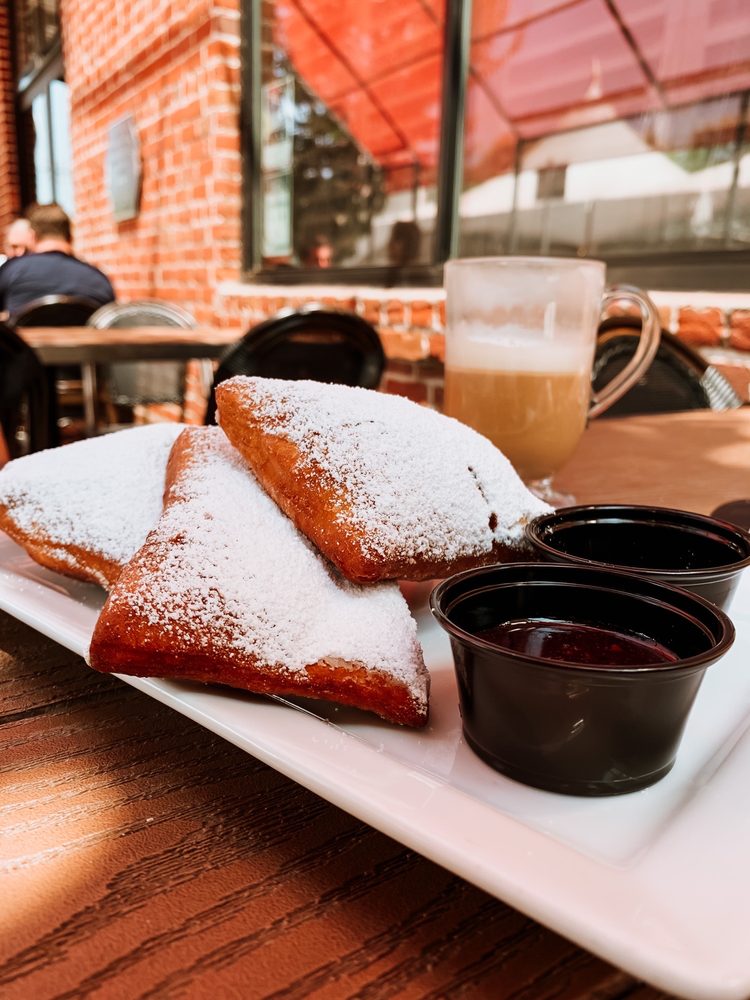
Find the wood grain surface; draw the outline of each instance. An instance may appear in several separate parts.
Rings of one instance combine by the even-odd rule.
[[[616,502],[663,505],[709,514],[720,504],[735,499],[750,498],[750,406],[730,411],[697,411],[675,414],[639,416],[617,419],[600,418],[589,425],[574,456],[556,478],[555,485],[562,490],[572,491],[579,503]]]
[[[89,670],[81,659],[0,612],[0,887],[0,997],[4,1000],[122,1000],[168,998],[280,998],[486,998],[496,1000],[664,1000],[667,995],[642,984],[332,806],[236,748],[121,682]],[[702,511],[749,492],[750,411],[713,421],[707,415],[595,422],[560,481],[583,500],[667,501]]]
[[[79,658],[0,612],[2,889],[0,909],[0,996],[5,1000],[152,998],[425,998],[456,997],[656,1000],[662,996],[351,817],[224,741],[114,678],[94,673]]]

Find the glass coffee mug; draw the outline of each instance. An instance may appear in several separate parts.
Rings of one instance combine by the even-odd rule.
[[[617,400],[645,373],[657,352],[661,325],[655,308],[643,291],[623,285],[605,289],[604,262],[563,258],[497,257],[449,260],[445,265],[447,319],[445,369],[445,412],[487,436],[509,459],[521,477],[539,496],[556,506],[573,500],[553,493],[552,476],[572,455],[588,420],[602,413]],[[592,373],[598,325],[606,306],[621,299],[637,304],[642,314],[642,330],[637,349],[627,366],[597,393],[592,392]]]

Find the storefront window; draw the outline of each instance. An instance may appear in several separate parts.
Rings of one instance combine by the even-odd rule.
[[[384,267],[421,266],[423,279],[440,281],[440,264],[448,255],[547,254],[602,257],[614,268],[637,266],[656,262],[664,279],[678,287],[692,261],[722,261],[725,282],[750,252],[750,118],[750,24],[742,3],[711,0],[477,0],[453,0],[448,6],[429,0],[264,0],[256,32],[258,72],[261,176],[254,203],[260,219],[249,268],[258,271],[334,268],[382,279]]]
[[[260,263],[267,268],[390,267],[431,262],[439,151],[444,27],[442,2],[414,0],[333,4],[308,0],[269,0],[261,5],[263,42],[260,63],[261,194]]]
[[[59,27],[58,0],[15,0],[15,18],[19,29],[17,33],[18,64],[22,78],[34,73],[38,67],[59,41]]]
[[[64,81],[57,0],[17,0],[15,12],[21,30],[16,34],[17,62],[22,69],[18,84],[20,105],[19,122],[19,146],[22,163],[28,164],[21,179],[21,186],[26,195],[26,201],[57,202],[73,217],[74,211],[69,99],[68,88]]]
[[[605,4],[592,0],[574,4],[549,4],[541,16],[515,24],[513,14],[480,2],[474,5],[468,90],[463,187],[460,200],[460,252],[465,255],[514,253],[597,256],[612,262],[637,255],[648,258],[747,249],[750,163],[746,144],[750,74],[746,61],[750,32],[738,6],[676,1]]]

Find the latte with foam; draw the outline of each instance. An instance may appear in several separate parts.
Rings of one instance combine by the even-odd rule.
[[[573,500],[551,489],[551,477],[572,455],[589,418],[600,415],[642,376],[651,362],[659,342],[659,315],[646,295],[625,285],[605,290],[605,267],[602,261],[523,256],[454,259],[446,261],[444,269],[446,300],[445,379],[445,412],[479,431],[501,449],[533,491],[558,507]],[[644,319],[639,350],[618,375],[592,395],[591,378],[599,323],[603,312],[623,300],[634,303]]]
[[[554,473],[572,454],[586,425],[591,389],[588,371],[523,371],[446,367],[445,378],[445,412],[472,427],[487,437],[506,455],[522,478],[527,481],[542,479]]]

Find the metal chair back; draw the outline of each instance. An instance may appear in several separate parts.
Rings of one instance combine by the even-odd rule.
[[[86,325],[90,317],[100,307],[97,302],[82,296],[50,295],[35,299],[9,317],[9,325],[16,327],[77,326]]]
[[[370,388],[379,386],[386,361],[381,341],[374,326],[355,314],[334,310],[308,307],[297,311],[286,311],[255,326],[222,356],[213,381],[206,417],[206,423],[215,423],[215,387],[226,379],[239,374],[288,379],[302,379]]]
[[[130,328],[148,326],[165,326],[191,330],[196,324],[192,315],[180,306],[170,303],[147,299],[120,303],[116,302],[107,304],[98,308],[88,321],[88,325],[99,329],[118,328]]]
[[[131,407],[136,405],[168,402],[182,404],[185,384],[185,364],[171,361],[152,361],[148,362],[122,362],[100,367],[100,378],[112,403],[121,406]],[[110,303],[101,307],[90,317],[88,324],[98,329],[129,328],[152,326],[191,329],[196,326],[195,319],[182,307],[169,303],[156,300],[145,299],[122,303]]]
[[[742,406],[742,401],[727,379],[696,351],[668,331],[662,329],[660,345],[655,358],[645,376],[606,412],[603,417],[623,416],[631,414],[669,412],[696,409],[724,410]],[[640,322],[637,317],[611,317],[600,325],[593,371],[594,388],[607,383],[627,362],[636,348]]]

